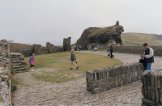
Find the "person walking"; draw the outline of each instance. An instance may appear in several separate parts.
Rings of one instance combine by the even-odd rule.
[[[148,71],[152,71],[152,63],[154,63],[154,50],[147,44],[149,43],[144,43],[143,46],[145,49],[144,54],[143,52],[142,58],[144,58],[144,63],[145,61],[144,65],[145,63],[145,70]]]
[[[72,48],[71,53],[70,59],[71,61],[71,66],[70,70],[74,70],[73,69],[74,66],[77,70],[79,68],[78,65],[78,61],[77,63],[76,57],[74,53],[74,50]]]

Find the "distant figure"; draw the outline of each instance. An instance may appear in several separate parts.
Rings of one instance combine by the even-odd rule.
[[[114,57],[113,52],[113,45],[111,43],[109,50],[109,54],[107,54],[111,57],[109,58],[113,58]]]
[[[32,52],[30,52],[29,57],[30,55],[29,59],[30,67],[34,67],[35,66],[35,62],[34,53]]]
[[[154,50],[146,43],[144,43],[143,46],[145,49],[144,53],[140,56],[144,59],[143,60],[144,66],[146,71],[152,71],[152,63],[154,63]]]
[[[98,48],[96,47],[94,47],[94,51],[97,51]]]
[[[74,65],[76,69],[80,68],[78,66],[78,62],[76,61],[76,57],[74,53],[74,50],[72,48],[71,53],[70,59],[71,61],[71,66],[70,70],[73,70]]]

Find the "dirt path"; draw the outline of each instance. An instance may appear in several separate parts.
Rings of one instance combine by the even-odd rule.
[[[35,80],[31,75],[32,73],[42,71],[51,71],[51,69],[38,69],[40,70],[35,70],[30,72],[22,73],[17,74],[16,77],[18,77],[22,83],[21,82],[19,86],[18,84],[18,89],[15,93],[15,97],[14,98],[15,102],[15,106],[140,106],[141,104],[141,100],[142,96],[141,91],[141,82],[139,81],[135,82],[131,84],[127,85],[117,88],[112,89],[108,91],[100,93],[94,95],[86,91],[86,84],[85,77],[79,78],[78,79],[63,83],[57,84],[51,83],[47,83]],[[124,54],[115,53],[115,58],[121,59],[125,64],[134,62],[138,61],[137,56],[138,58],[138,55]],[[162,63],[162,58],[160,57],[156,57],[155,60],[159,62],[155,62],[155,66],[159,68],[162,68],[158,63]],[[88,52],[89,53],[94,53],[98,55],[107,55],[107,53],[102,51],[100,52]],[[88,53],[86,52],[88,51],[84,52],[84,53]]]

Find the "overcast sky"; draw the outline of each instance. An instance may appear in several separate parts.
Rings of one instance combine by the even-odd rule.
[[[45,45],[45,42],[49,41],[56,45],[62,45],[62,41],[64,37],[71,36],[73,44],[80,37],[82,33],[85,28],[93,26],[98,27],[114,25],[117,19],[120,23],[120,24],[124,26],[125,32],[136,32],[151,33],[162,34],[162,0],[0,0],[0,39],[6,39],[13,40],[16,42],[33,44],[31,43],[39,43]]]

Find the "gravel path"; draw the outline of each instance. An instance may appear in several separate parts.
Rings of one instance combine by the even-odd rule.
[[[22,84],[18,85],[18,89],[15,93],[14,99],[15,103],[15,106],[141,106],[141,100],[142,96],[141,91],[141,82],[139,81],[135,82],[131,84],[127,85],[117,88],[111,89],[111,90],[96,94],[92,94],[86,91],[86,82],[85,77],[79,78],[78,79],[63,83],[57,84],[48,83],[37,81],[31,77],[31,73],[38,72],[38,70],[34,70],[36,71],[32,71],[24,73],[20,73],[16,75],[22,82]],[[127,63],[137,62],[140,56],[136,55],[128,54],[115,53],[115,58],[117,58],[121,60],[126,64]],[[155,61],[156,61],[154,65],[158,68],[162,68],[161,62],[162,65],[162,59],[162,57],[155,57]],[[94,53],[98,55],[107,55],[107,53],[103,51],[91,52],[84,51],[84,53]],[[51,69],[41,69],[41,71],[47,70],[51,71]]]

